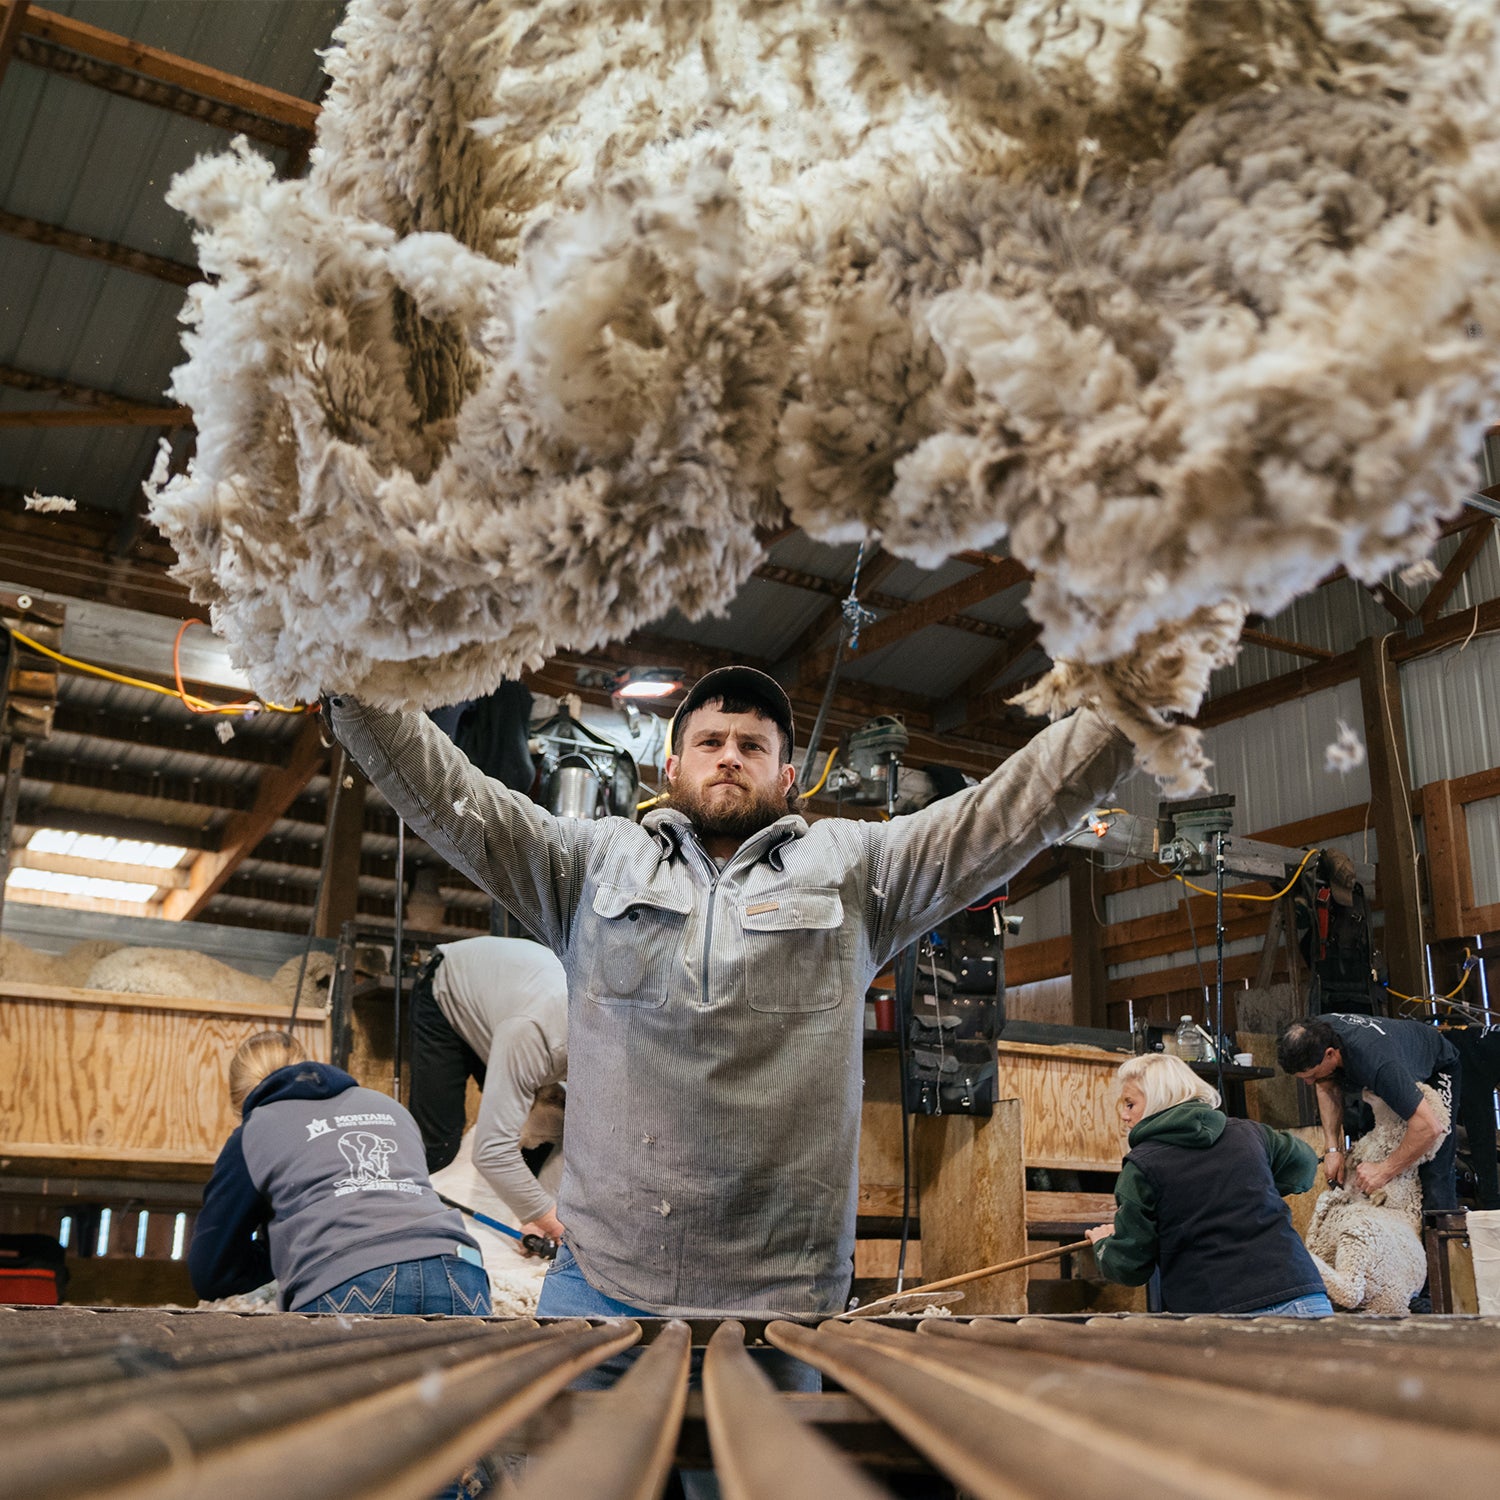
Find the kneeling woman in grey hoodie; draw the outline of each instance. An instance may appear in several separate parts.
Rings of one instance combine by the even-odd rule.
[[[1101,1273],[1111,1281],[1140,1286],[1160,1267],[1163,1309],[1176,1313],[1238,1313],[1310,1317],[1330,1316],[1332,1309],[1313,1261],[1295,1231],[1283,1195],[1311,1188],[1318,1163],[1313,1149],[1296,1137],[1254,1122],[1225,1117],[1218,1093],[1175,1056],[1150,1054],[1129,1059],[1119,1070],[1119,1115],[1129,1130],[1129,1150],[1115,1188],[1115,1222],[1089,1230]]]
[[[229,1066],[230,1096],[243,1121],[224,1145],[205,1193],[189,1253],[189,1271],[199,1297],[215,1299],[251,1290],[276,1278],[283,1309],[304,1312],[489,1315],[490,1287],[477,1246],[457,1212],[441,1204],[427,1176],[423,1144],[412,1116],[397,1102],[331,1065],[307,1060],[301,1046],[286,1032],[261,1032],[240,1045]]]

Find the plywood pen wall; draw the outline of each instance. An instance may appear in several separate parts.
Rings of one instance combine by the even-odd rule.
[[[6,982],[0,988],[0,1163],[7,1171],[93,1175],[201,1178],[236,1124],[227,1093],[227,1064],[234,1046],[258,1030],[286,1027],[291,1015],[287,1006],[141,995]],[[293,1031],[312,1058],[329,1059],[329,1031],[326,1013],[302,1008]]]

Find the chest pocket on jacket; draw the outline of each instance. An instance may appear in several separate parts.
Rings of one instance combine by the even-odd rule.
[[[670,895],[657,891],[603,884],[596,891],[578,940],[586,956],[582,966],[585,998],[605,1006],[662,1007],[666,1002],[673,965],[684,940],[688,910],[685,901],[680,904]]]
[[[833,1009],[840,1004],[847,986],[846,972],[850,939],[844,928],[844,910],[839,892],[832,888],[803,888],[749,901],[742,911],[745,990],[752,1010],[771,1013],[806,1013]]]

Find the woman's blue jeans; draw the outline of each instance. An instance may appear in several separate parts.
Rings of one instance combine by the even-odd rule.
[[[443,1255],[375,1267],[357,1275],[292,1310],[299,1313],[457,1315],[489,1316],[492,1310],[488,1276],[482,1265],[471,1264],[455,1255]]]
[[[1248,1316],[1286,1316],[1304,1318],[1318,1318],[1332,1316],[1334,1310],[1326,1293],[1316,1293],[1253,1310]]]
[[[294,1312],[357,1315],[490,1315],[492,1308],[488,1275],[482,1265],[473,1264],[452,1254],[374,1267],[351,1278],[298,1307]],[[491,1492],[492,1484],[487,1464],[480,1463],[443,1490],[434,1500],[462,1500]]]

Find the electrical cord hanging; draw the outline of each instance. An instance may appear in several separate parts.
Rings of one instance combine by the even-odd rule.
[[[1279,891],[1272,895],[1263,895],[1240,892],[1223,892],[1224,899],[1229,899],[1264,902],[1273,902],[1280,899],[1291,891],[1312,857],[1321,851],[1315,848],[1309,850],[1288,883]],[[1172,878],[1188,888],[1205,895],[1216,895],[1215,891],[1197,885],[1175,872],[1167,872],[1163,878]]]
[[[1471,950],[1466,947],[1464,951],[1464,961],[1462,975],[1457,985],[1444,995],[1425,997],[1408,995],[1395,990],[1388,985],[1384,986],[1388,994],[1406,1003],[1416,1005],[1440,1004],[1452,1001],[1466,986],[1471,973],[1478,965],[1478,961],[1474,959]]]
[[[834,760],[837,753],[837,745],[829,753],[822,774],[817,783],[802,795],[809,798],[815,796],[823,787],[827,781]]]
[[[12,627],[7,631],[13,638],[28,649],[80,672],[114,682],[178,700],[195,713],[241,713],[263,710],[284,713],[300,714],[309,711],[304,705],[287,706],[252,700],[226,705],[216,705],[186,692],[177,663],[177,648],[174,644],[174,673],[177,683],[176,689],[165,688],[155,683],[112,671],[66,655],[42,644],[22,631]],[[198,621],[187,621],[185,625],[203,623]]]

